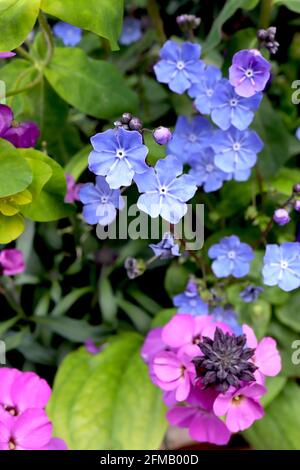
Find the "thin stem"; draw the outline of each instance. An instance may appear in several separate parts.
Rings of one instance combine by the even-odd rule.
[[[261,0],[261,5],[259,23],[260,28],[267,29],[270,25],[271,16],[272,12],[273,4],[273,0]]]
[[[35,80],[34,80],[27,85],[22,88],[17,88],[19,89],[12,90],[6,93],[6,97],[14,96],[20,93],[26,92],[27,91],[33,88],[38,85],[41,81],[43,77],[43,73],[39,73]]]
[[[165,43],[166,39],[166,35],[165,35],[163,23],[161,18],[159,8],[157,3],[156,0],[148,0],[147,3],[147,7],[148,13],[151,19],[156,30],[157,36],[162,46]]]
[[[38,17],[38,18],[41,29],[43,32],[47,45],[47,54],[44,63],[44,65],[48,65],[50,63],[53,56],[54,50],[54,40],[53,36],[52,31],[47,21],[47,19],[45,15],[41,10]]]
[[[21,46],[15,49],[15,50],[18,54],[19,55],[29,61],[34,63],[34,60],[32,56]]]
[[[18,317],[26,317],[26,315],[23,309],[15,299],[13,295],[3,286],[1,284],[0,289],[0,293],[3,294],[7,302],[13,310],[17,313]]]

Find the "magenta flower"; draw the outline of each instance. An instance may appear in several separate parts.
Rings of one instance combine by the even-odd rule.
[[[251,359],[258,368],[258,370],[254,373],[256,380],[260,383],[264,383],[264,376],[274,376],[278,375],[281,369],[281,358],[276,345],[276,341],[270,337],[265,337],[258,343],[257,339],[254,332],[252,328],[246,325],[243,325],[243,332],[246,336],[247,340],[247,346],[255,349],[255,354]]]
[[[24,272],[25,268],[25,264],[23,254],[21,250],[15,249],[5,249],[0,252],[0,276],[2,274],[6,276],[12,276]]]
[[[16,369],[4,368],[0,368],[0,419],[4,416],[10,415],[14,417],[18,416],[29,409],[44,409],[51,395],[51,390],[46,381],[33,372],[21,372]]]
[[[163,390],[170,391],[175,390],[175,396],[177,401],[183,401],[189,396],[191,385],[195,377],[195,368],[189,357],[184,353],[177,352],[177,354],[171,351],[165,351],[159,353],[154,357],[152,366],[154,375],[156,376],[156,384]]]
[[[213,403],[216,396],[214,392],[210,390],[202,390],[194,388],[190,394],[187,401],[187,406],[176,406],[170,409],[167,414],[167,418],[171,425],[175,425],[182,428],[188,428],[190,437],[194,440],[201,442],[207,442],[218,445],[226,445],[229,441],[231,434],[230,432],[222,420],[216,416],[213,411]]]
[[[104,345],[98,346],[95,343],[91,338],[89,338],[85,341],[84,345],[87,352],[93,355],[95,355],[102,351],[104,347]]]
[[[10,58],[16,55],[16,53],[12,52],[0,52],[0,59],[5,59]]]
[[[166,346],[163,342],[161,337],[162,329],[161,327],[158,327],[151,330],[150,330],[145,339],[143,346],[141,350],[141,355],[143,359],[146,364],[150,364],[156,354],[165,350]]]
[[[251,50],[242,50],[236,53],[233,57],[232,65],[229,70],[229,80],[234,89],[237,94],[243,97],[250,97],[257,93],[264,90],[270,77],[270,64],[261,54],[257,49],[253,49]]]
[[[40,132],[38,126],[33,122],[22,122],[24,123],[15,124],[6,131],[1,137],[5,139],[12,143],[15,147],[20,148],[28,148],[35,147],[38,140],[40,136]]]
[[[225,393],[218,396],[215,401],[213,407],[214,411],[217,416],[222,416],[226,415],[226,427],[232,432],[236,432],[244,430],[250,427],[253,423],[255,421],[262,418],[264,414],[263,408],[259,401],[262,395],[266,393],[266,388],[259,384],[253,383],[237,390],[232,387]]]
[[[44,411],[40,409],[29,409],[16,418],[12,418],[6,419],[0,422],[0,450],[43,450],[51,440],[52,429],[52,425]]]
[[[76,182],[74,178],[71,174],[66,174],[67,190],[65,198],[65,202],[68,203],[73,203],[80,200],[79,196],[79,192],[82,186],[82,184],[76,184]]]
[[[59,451],[68,450],[68,448],[66,444],[62,439],[53,437],[48,444],[43,448],[40,450],[57,450]]]
[[[0,137],[9,129],[12,123],[14,117],[11,108],[5,105],[1,104],[0,105]]]

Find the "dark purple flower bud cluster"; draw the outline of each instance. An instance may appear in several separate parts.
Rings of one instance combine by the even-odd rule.
[[[120,120],[115,121],[114,125],[118,128],[122,128],[126,130],[134,130],[140,132],[142,131],[143,125],[142,121],[137,117],[131,115],[131,113],[126,112],[125,114],[124,112]]]
[[[132,257],[128,257],[125,261],[124,266],[127,272],[127,275],[129,279],[134,279],[137,277],[141,276],[144,272],[146,267],[144,261]]]
[[[176,21],[179,27],[184,31],[193,30],[197,28],[200,24],[201,23],[201,19],[200,18],[190,14],[184,14],[177,16]]]
[[[237,336],[233,334],[226,333],[217,327],[215,331],[214,338],[204,337],[198,344],[203,356],[194,357],[193,362],[195,364],[197,377],[201,379],[201,383],[206,387],[215,386],[216,390],[222,392],[226,392],[230,386],[239,387],[241,381],[250,382],[255,381],[254,373],[257,369],[253,362],[249,361],[255,353],[255,349],[246,347],[246,335],[244,334]]]
[[[8,106],[0,104],[0,137],[12,143],[15,147],[20,148],[26,148],[35,147],[40,135],[39,127],[33,122],[28,121],[28,122],[17,123],[14,119],[13,111]]]
[[[266,48],[270,53],[271,54],[276,54],[278,50],[279,46],[279,43],[275,40],[276,32],[276,27],[272,26],[267,29],[262,29],[258,30],[257,35],[257,37],[260,43],[260,47],[262,48]]]

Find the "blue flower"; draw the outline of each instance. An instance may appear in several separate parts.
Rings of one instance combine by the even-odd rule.
[[[219,130],[215,131],[214,137],[211,145],[216,154],[215,157],[215,165],[226,173],[235,173],[241,171],[248,170],[254,166],[257,160],[257,153],[261,151],[263,147],[263,143],[257,134],[257,133],[251,130],[247,130],[241,131],[232,126],[227,131]]]
[[[173,300],[174,305],[178,308],[177,313],[190,314],[195,316],[202,315],[208,315],[208,306],[201,298],[198,293],[197,286],[195,282],[191,280],[188,284],[184,293],[179,294],[174,297]]]
[[[80,42],[82,38],[82,30],[79,28],[73,25],[60,21],[55,24],[53,28],[54,35],[62,40],[62,41],[65,46],[69,46],[73,47],[80,43]]]
[[[145,160],[149,149],[143,144],[141,134],[136,131],[129,131],[119,127],[118,129],[110,130],[97,134],[90,139],[94,149],[89,156],[89,169],[97,175],[106,176],[106,181],[112,189],[116,189],[122,186],[129,186],[135,173],[140,174],[148,170]]]
[[[300,128],[299,126],[296,130],[295,135],[295,136],[300,142]]]
[[[176,156],[183,163],[187,162],[190,156],[200,152],[211,144],[213,128],[206,118],[198,116],[195,117],[191,120],[184,116],[179,116],[177,120],[172,139],[168,146],[168,152]]]
[[[171,258],[180,256],[179,247],[179,246],[175,241],[173,235],[170,233],[165,233],[163,236],[162,240],[157,244],[150,244],[149,246],[153,251],[155,255],[156,256],[161,258],[162,259],[173,259]]]
[[[234,88],[227,79],[222,79],[216,86],[211,105],[212,110],[211,115],[212,120],[223,130],[227,130],[232,125],[240,130],[245,130],[251,123],[254,117],[254,113],[258,108],[263,97],[262,93],[258,93],[248,98],[241,97],[235,92]]]
[[[212,269],[217,278],[232,275],[235,277],[240,278],[247,275],[250,269],[250,263],[253,259],[254,256],[252,248],[246,243],[241,243],[239,238],[233,234],[232,236],[224,237],[219,243],[212,246],[211,247],[208,252],[208,256],[214,260],[212,264]]]
[[[189,173],[193,178],[197,185],[198,186],[203,186],[203,188],[206,193],[215,191],[221,188],[225,180],[228,180],[229,175],[221,170],[215,165],[214,160],[215,155],[212,149],[208,148],[196,154],[194,154],[190,157],[188,162],[191,167]]]
[[[160,56],[161,60],[154,66],[154,71],[159,82],[168,84],[169,88],[176,93],[181,94],[191,87],[192,84],[197,82],[204,69],[204,63],[199,60],[201,49],[200,45],[187,42],[180,44],[169,39],[164,45],[160,51]]]
[[[88,183],[84,185],[80,190],[79,195],[81,202],[84,204],[83,213],[84,220],[89,224],[98,224],[105,226],[110,224],[116,217],[117,209],[121,210],[124,206],[124,202],[119,190],[112,190],[102,176],[98,176],[96,179],[96,184]]]
[[[261,286],[248,285],[240,294],[241,299],[245,302],[248,303],[254,302],[264,290]]]
[[[139,198],[137,204],[138,208],[148,214],[153,218],[160,216],[165,220],[173,224],[178,223],[181,218],[187,213],[187,206],[186,201],[190,200],[194,195],[197,189],[194,181],[191,176],[185,174],[181,176],[182,172],[182,164],[172,155],[168,155],[166,158],[157,162],[155,169],[151,168],[145,173],[141,175],[135,175],[134,179],[140,192],[143,193]]]
[[[243,333],[242,328],[242,326],[238,323],[237,316],[236,312],[231,308],[224,308],[220,306],[214,308],[211,314],[215,322],[221,322],[227,324],[233,331],[236,335],[240,335]]]
[[[199,82],[194,84],[189,88],[188,93],[192,98],[196,98],[194,104],[197,110],[203,114],[210,114],[211,110],[212,101],[217,83],[222,77],[221,71],[216,67],[212,65],[208,65],[202,74],[199,78]]]
[[[119,39],[119,43],[122,45],[129,45],[133,43],[138,41],[142,36],[141,21],[138,19],[133,18],[129,17],[125,17],[127,18],[124,18],[123,27],[121,35]]]
[[[300,243],[296,242],[287,242],[280,245],[273,244],[267,245],[264,260],[263,275],[265,285],[272,286],[278,285],[283,290],[288,292],[292,290],[297,289],[300,285]]]

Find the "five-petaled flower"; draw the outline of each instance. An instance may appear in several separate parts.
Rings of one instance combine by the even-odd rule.
[[[230,275],[239,278],[248,275],[250,268],[250,264],[254,257],[252,248],[247,243],[242,243],[238,237],[234,235],[225,237],[217,244],[211,246],[208,252],[209,257],[214,260],[212,264],[212,269],[216,277],[226,277]]]
[[[267,245],[264,260],[263,275],[265,285],[272,286],[278,285],[283,290],[288,292],[292,290],[297,289],[300,285],[300,243],[296,242],[287,242],[280,245],[272,244]]]
[[[222,75],[220,69],[212,65],[208,65],[205,69],[202,74],[199,78],[199,81],[191,86],[188,91],[189,96],[195,99],[194,105],[197,110],[203,114],[210,114],[212,105],[212,101],[214,96],[215,90],[219,80],[220,80]]]

